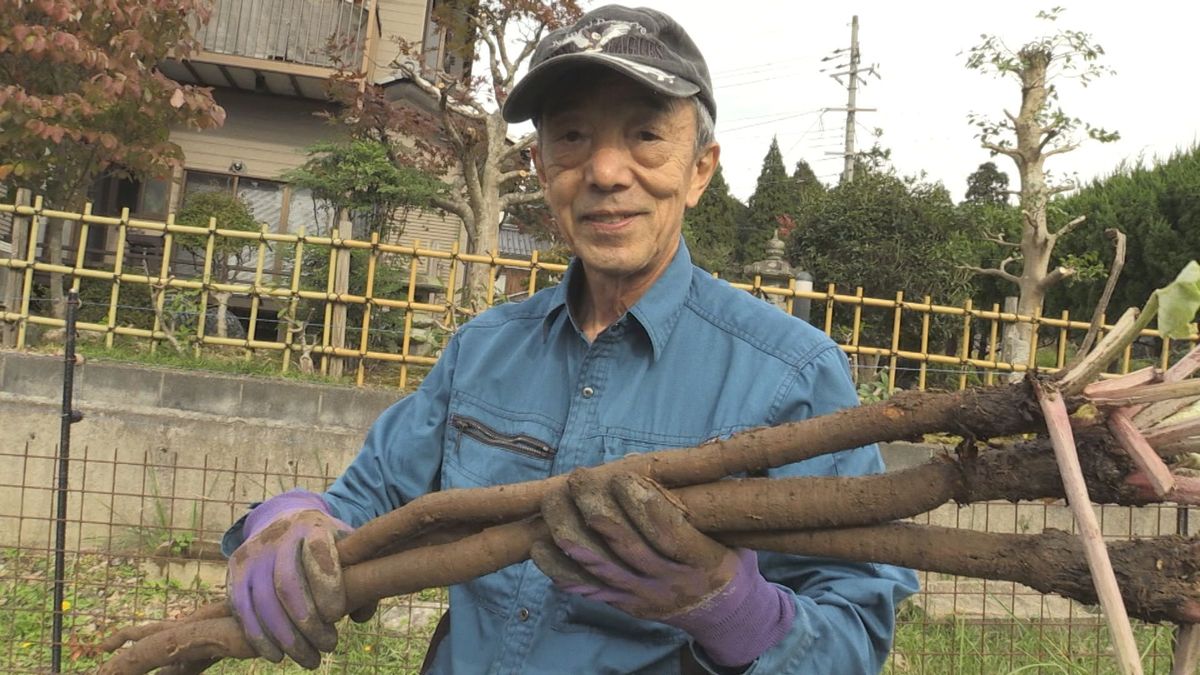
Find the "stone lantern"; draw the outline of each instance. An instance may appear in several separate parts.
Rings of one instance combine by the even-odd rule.
[[[796,278],[796,290],[812,291],[812,276],[807,272],[793,266],[784,259],[786,244],[778,237],[778,230],[774,231],[772,238],[766,243],[766,255],[764,259],[743,266],[743,274],[749,277],[761,276],[762,286],[787,287],[790,279]],[[806,298],[795,298],[793,305],[793,315],[808,321],[811,301]],[[787,296],[777,295],[771,295],[764,297],[767,301],[781,309],[786,309]]]

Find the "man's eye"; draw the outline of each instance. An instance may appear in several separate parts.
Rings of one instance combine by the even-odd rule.
[[[661,137],[655,132],[651,130],[642,130],[638,132],[638,140],[645,142],[649,142],[661,140]]]
[[[583,134],[576,130],[567,130],[559,135],[560,140],[570,143],[578,142],[583,139]]]

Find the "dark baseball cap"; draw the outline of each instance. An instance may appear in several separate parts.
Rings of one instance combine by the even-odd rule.
[[[617,5],[607,5],[588,12],[574,25],[551,32],[539,43],[531,59],[529,71],[513,89],[503,106],[503,118],[509,122],[519,122],[536,117],[549,90],[568,71],[583,66],[601,66],[620,73],[660,93],[673,97],[697,96],[716,120],[716,109],[709,72],[703,57],[695,44],[679,24],[664,13],[646,8],[630,8]]]

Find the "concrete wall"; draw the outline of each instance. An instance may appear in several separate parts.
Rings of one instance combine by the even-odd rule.
[[[299,484],[320,490],[354,457],[371,421],[398,397],[398,390],[359,389],[143,367],[96,361],[76,369],[76,407],[85,417],[72,428],[70,482],[71,541],[86,547],[169,525],[211,538],[239,516],[248,503]],[[62,358],[0,352],[0,545],[36,546],[50,541],[55,455],[60,433]]]

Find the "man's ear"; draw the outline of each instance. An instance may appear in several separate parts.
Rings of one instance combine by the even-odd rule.
[[[694,208],[707,188],[719,164],[720,150],[719,144],[714,142],[699,154],[695,161],[694,172],[686,203],[688,208]]]
[[[536,141],[530,146],[530,150],[534,166],[536,176],[542,189],[546,189],[546,182],[543,161],[540,152],[540,148]]]

